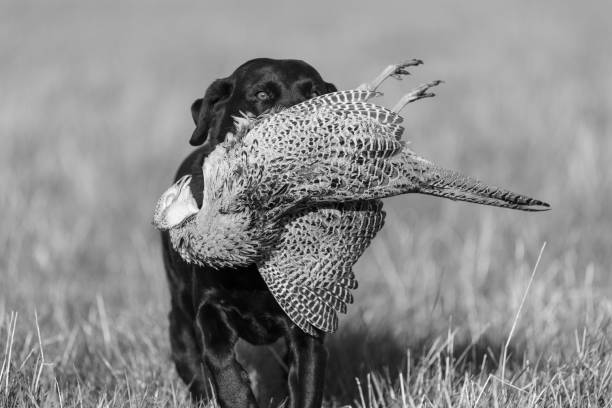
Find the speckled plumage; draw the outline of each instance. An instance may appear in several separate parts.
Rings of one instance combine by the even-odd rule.
[[[354,302],[350,291],[358,286],[351,269],[383,225],[385,215],[379,200],[359,201],[361,202],[338,203],[312,207],[293,213],[284,220],[283,230],[277,243],[260,265],[259,270],[269,288],[283,309],[298,326],[308,333],[315,334],[313,327],[328,332],[336,331],[338,323],[336,312],[346,313],[346,305]]]
[[[207,159],[203,167],[204,181],[203,203],[199,212],[169,232],[173,245],[188,262],[203,263],[219,267],[255,263],[271,291],[283,309],[300,328],[312,334],[318,333],[313,328],[332,333],[337,327],[336,311],[344,312],[352,299],[350,290],[357,286],[351,268],[383,225],[384,215],[380,199],[406,193],[420,193],[476,203],[530,211],[547,209],[546,203],[483,184],[476,180],[437,166],[413,153],[401,139],[404,130],[400,124],[403,120],[395,111],[366,102],[377,93],[367,90],[351,90],[324,95],[285,109],[255,118],[237,118],[237,133],[228,137]],[[424,91],[433,84],[426,85],[413,100],[432,95]]]

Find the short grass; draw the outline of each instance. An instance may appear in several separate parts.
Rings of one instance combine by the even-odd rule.
[[[612,78],[610,6],[607,2],[530,2],[495,3],[485,2],[345,2],[203,4],[168,2],[11,2],[0,5],[0,327],[0,407],[185,407],[191,404],[170,360],[166,318],[169,303],[157,234],[149,224],[153,200],[166,188],[180,160],[190,151],[187,143],[192,127],[187,107],[213,79],[225,75],[247,59],[258,56],[305,59],[343,89],[372,77],[387,63],[418,56],[427,62],[403,82],[386,84],[383,102],[390,104],[412,85],[436,78],[447,80],[435,100],[427,100],[406,109],[407,136],[417,151],[439,163],[550,202],[554,210],[544,214],[529,214],[462,204],[426,197],[405,197],[387,200],[387,225],[356,268],[360,283],[355,302],[336,335],[328,338],[330,357],[326,392],[328,405],[351,404],[364,407],[472,407],[505,406],[612,407],[612,211]],[[258,348],[243,345],[241,351],[264,406],[276,406],[283,400],[281,346]],[[535,263],[546,241],[537,270]]]

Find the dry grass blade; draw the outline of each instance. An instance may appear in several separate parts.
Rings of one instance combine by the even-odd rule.
[[[504,345],[503,350],[501,357],[501,381],[502,385],[505,385],[505,378],[506,364],[509,346],[513,335],[517,325],[523,307],[532,284],[544,250],[546,246],[546,242],[544,242],[541,248],[536,262],[532,270],[532,272],[526,288],[525,289],[518,309],[515,315],[511,329]]]

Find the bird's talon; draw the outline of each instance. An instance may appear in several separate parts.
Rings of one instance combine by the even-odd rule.
[[[422,65],[423,63],[423,61],[419,59],[414,59],[406,61],[405,61],[399,64],[398,65],[398,66],[403,68],[411,66],[415,66]]]
[[[433,87],[437,86],[443,83],[444,82],[440,80],[436,80],[429,83],[420,86],[416,88],[415,93],[415,94],[420,95],[429,95],[424,92]]]
[[[393,77],[394,78],[400,80],[402,79],[402,76],[409,75],[410,75],[410,72],[406,69],[407,67],[416,66],[423,64],[423,61],[418,59],[411,59],[413,60],[406,61],[395,65],[395,68],[392,74],[389,75]]]
[[[399,68],[391,75],[393,76],[401,79],[401,76],[406,75],[411,75],[409,71],[403,68]]]
[[[434,97],[436,93],[430,92],[426,92],[431,88],[440,84],[444,82],[440,80],[436,80],[431,82],[421,85],[414,89],[403,97],[398,102],[392,109],[393,112],[399,113],[403,107],[412,102],[416,101],[420,99]]]

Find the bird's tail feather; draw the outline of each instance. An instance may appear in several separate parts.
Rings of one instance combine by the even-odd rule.
[[[417,156],[412,156],[410,166],[412,174],[419,174],[415,192],[461,201],[525,211],[542,211],[549,210],[550,206],[548,203],[500,188],[487,185],[474,178],[466,176],[455,171],[443,168]]]

